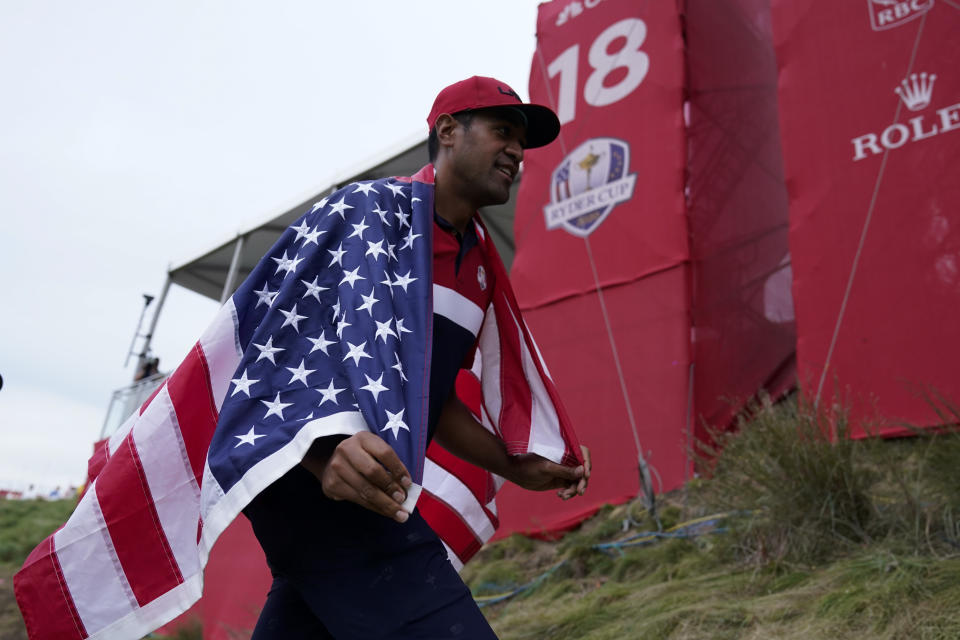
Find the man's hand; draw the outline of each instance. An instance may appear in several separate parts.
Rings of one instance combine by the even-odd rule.
[[[301,463],[321,480],[324,493],[333,500],[348,500],[402,523],[410,517],[401,507],[412,481],[407,470],[394,451],[383,439],[370,432],[361,432],[342,440],[328,457],[316,454],[314,447]]]
[[[577,495],[584,495],[589,479],[591,470],[591,459],[589,449],[581,444],[581,449],[584,460],[584,464],[575,468],[556,464],[536,454],[527,454],[510,457],[510,468],[505,478],[526,489],[538,491],[558,489],[557,495],[565,500]]]

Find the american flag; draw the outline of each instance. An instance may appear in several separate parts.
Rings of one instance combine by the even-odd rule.
[[[315,438],[370,430],[389,442],[414,478],[407,505],[416,504],[446,545],[452,563],[459,567],[494,533],[497,523],[494,494],[503,482],[433,446],[426,452],[430,352],[434,289],[432,284],[433,170],[429,165],[415,176],[351,184],[318,202],[283,235],[218,314],[191,352],[151,399],[110,438],[106,447],[107,461],[66,524],[33,551],[13,582],[31,639],[138,638],[176,617],[201,596],[203,567],[218,536],[255,495],[299,462]],[[504,270],[482,225],[477,225],[482,241],[494,257],[494,299],[484,312],[472,374],[482,396],[477,416],[485,427],[502,438],[511,454],[532,452],[569,466],[581,463],[578,445],[540,356],[520,316]]]

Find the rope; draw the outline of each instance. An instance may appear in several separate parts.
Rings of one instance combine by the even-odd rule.
[[[675,525],[666,531],[646,532],[640,532],[622,540],[606,543],[592,544],[591,549],[610,554],[610,549],[614,550],[620,555],[625,554],[622,549],[647,545],[662,539],[688,539],[707,534],[723,533],[727,530],[717,524],[730,515],[730,513],[721,513],[698,518]],[[483,596],[474,596],[474,599],[481,608],[507,600],[519,594],[534,588],[541,583],[558,569],[566,564],[567,560],[562,560],[525,584],[501,593]]]
[[[885,172],[888,156],[890,149],[885,147],[866,216],[848,279],[845,292],[840,307],[814,400],[814,408],[819,407],[822,390],[829,368],[850,295],[869,227],[871,223],[879,191]],[[921,18],[907,70],[905,75],[909,76],[914,65],[918,48],[924,28],[927,15],[925,12]],[[898,97],[893,123],[898,122],[902,106],[902,100]]]

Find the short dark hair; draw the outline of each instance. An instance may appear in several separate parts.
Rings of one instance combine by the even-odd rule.
[[[428,141],[428,156],[430,164],[435,162],[439,147],[439,144],[435,125],[429,132]],[[454,119],[466,128],[470,127],[474,115],[472,111],[463,111],[451,115]]]

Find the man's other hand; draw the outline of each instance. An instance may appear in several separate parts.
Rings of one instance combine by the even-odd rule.
[[[507,479],[524,488],[530,490],[540,491],[558,489],[557,495],[565,500],[577,495],[583,495],[588,484],[592,467],[589,449],[581,444],[581,449],[585,463],[577,467],[570,467],[554,463],[536,454],[525,454],[511,457],[509,474]]]
[[[333,500],[347,500],[402,523],[410,516],[401,506],[406,498],[406,491],[412,483],[409,473],[392,448],[381,437],[369,432],[360,432],[339,442],[324,462],[309,454],[302,463],[321,480],[324,493]]]

